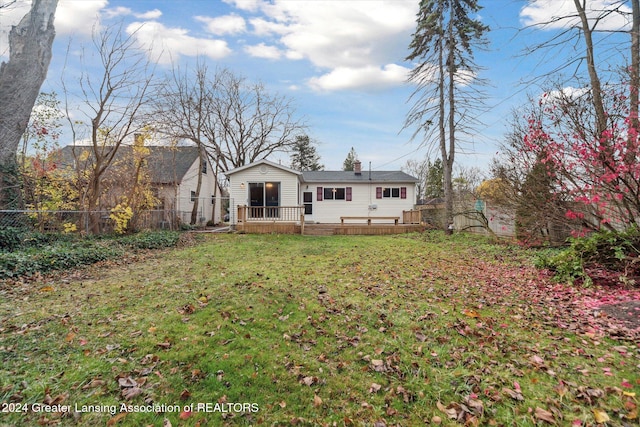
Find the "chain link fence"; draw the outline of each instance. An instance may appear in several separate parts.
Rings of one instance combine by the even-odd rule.
[[[75,232],[88,234],[93,233],[113,233],[116,223],[111,210],[92,211],[82,210],[40,210],[29,209],[25,210],[0,210],[0,230],[6,228],[22,228],[45,233],[64,233]],[[204,227],[208,225],[220,225],[232,221],[233,213],[229,211],[230,198],[200,198],[194,222],[193,217],[193,198],[179,204],[183,209],[163,209],[134,211],[132,216],[129,220],[130,228],[135,231],[150,230],[178,230],[193,227]]]
[[[0,215],[0,228],[25,228],[41,232],[81,232],[88,233],[96,230],[100,233],[110,233],[114,231],[114,221],[111,216],[111,211],[57,211],[35,210],[1,210]],[[183,223],[180,218],[190,217],[191,212],[187,213],[175,211],[149,210],[134,213],[130,221],[136,230],[153,230],[162,229],[175,230],[180,228]]]

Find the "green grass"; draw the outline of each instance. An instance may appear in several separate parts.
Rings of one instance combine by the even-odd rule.
[[[537,425],[536,408],[551,412],[560,426],[580,419],[584,425],[596,425],[593,409],[605,411],[615,424],[624,416],[632,417],[638,390],[638,356],[631,344],[585,337],[554,326],[553,307],[531,300],[526,287],[539,278],[528,251],[469,236],[448,237],[437,233],[405,236],[337,236],[333,237],[214,235],[192,247],[171,250],[129,265],[105,264],[38,281],[8,282],[0,286],[0,350],[4,361],[0,369],[0,402],[31,406],[45,402],[74,406],[91,405],[116,406],[115,417],[108,413],[0,413],[0,425],[30,425],[58,422],[63,425],[162,425],[165,418],[175,425],[371,425],[380,420],[388,425],[419,426],[440,416],[442,425]],[[122,405],[202,405],[186,419],[180,419],[180,412],[122,414]],[[217,404],[255,404],[244,412],[212,412]],[[121,384],[133,380],[139,387],[129,400],[122,393],[134,390]],[[514,391],[520,385],[522,400],[515,400],[504,388]],[[450,420],[443,409],[462,416],[462,422]],[[625,344],[629,352],[617,351]]]

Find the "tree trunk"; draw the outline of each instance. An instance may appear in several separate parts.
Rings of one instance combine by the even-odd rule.
[[[452,18],[450,19],[447,31],[448,46],[447,61],[448,87],[448,100],[449,104],[448,109],[448,129],[449,133],[448,150],[443,150],[443,174],[445,198],[446,228],[446,232],[451,234],[453,221],[453,196],[452,171],[454,162],[455,146],[455,78],[456,70],[454,53],[455,47],[453,32],[453,9],[451,14]],[[453,8],[453,4],[451,4],[450,8]]]
[[[16,154],[21,138],[29,122],[29,118],[42,84],[45,79],[52,54],[51,49],[55,34],[53,22],[58,0],[34,0],[29,11],[23,18],[18,25],[13,27],[9,34],[10,58],[8,62],[0,64],[0,209],[20,208],[22,204],[20,193],[20,182]]]
[[[638,109],[640,82],[640,0],[631,0],[632,8],[632,13],[631,48],[631,61],[630,84],[630,126],[637,134],[639,127]]]
[[[585,4],[580,2],[580,0],[574,0],[575,6],[580,18],[585,41],[587,66],[592,92],[592,100],[596,116],[596,137],[600,138],[607,127],[607,120],[602,95],[601,83],[597,71],[595,63],[594,49],[592,37],[593,32],[590,28],[585,9]]]
[[[202,177],[203,173],[202,172],[205,160],[205,155],[200,148],[199,161],[199,166],[197,186],[195,193],[196,196],[194,202],[193,208],[191,214],[191,219],[190,224],[193,225],[197,224],[199,206],[199,202],[202,183]]]

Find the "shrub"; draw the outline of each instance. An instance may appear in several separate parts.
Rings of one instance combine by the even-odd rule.
[[[0,254],[0,278],[7,278],[31,275],[37,273],[45,273],[56,270],[63,270],[93,263],[121,255],[122,251],[107,245],[74,245],[65,244],[47,247],[32,248],[18,252]]]
[[[19,247],[22,243],[23,238],[27,231],[24,227],[2,227],[0,230],[0,249],[4,251],[10,251],[15,249]]]
[[[68,234],[51,234],[35,233],[21,234],[22,240],[18,239],[16,245],[16,251],[10,252],[0,252],[0,279],[23,276],[73,268],[121,256],[125,247],[135,250],[156,249],[175,246],[179,240],[180,232],[173,232],[162,231],[158,232],[143,232],[133,235],[118,238],[101,236],[92,237],[81,239]]]
[[[632,227],[622,232],[603,231],[597,232],[585,237],[570,239],[570,246],[564,250],[541,253],[536,261],[536,266],[540,268],[546,268],[554,272],[554,276],[557,280],[572,282],[579,280],[588,285],[597,280],[598,282],[609,281],[628,283],[635,283],[636,279],[640,278],[640,266],[639,262],[640,248],[640,232],[636,227]]]
[[[135,249],[157,249],[175,246],[179,239],[180,233],[175,231],[146,231],[135,234],[118,239],[120,243]]]

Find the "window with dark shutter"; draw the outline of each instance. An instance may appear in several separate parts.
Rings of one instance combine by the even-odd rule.
[[[400,190],[400,195],[401,199],[406,199],[407,197],[407,188],[405,187],[401,187]]]
[[[346,201],[352,201],[352,187],[346,187]]]
[[[376,199],[382,199],[383,195],[383,188],[381,187],[376,187]]]
[[[317,201],[322,201],[323,199],[323,187],[317,187]]]

